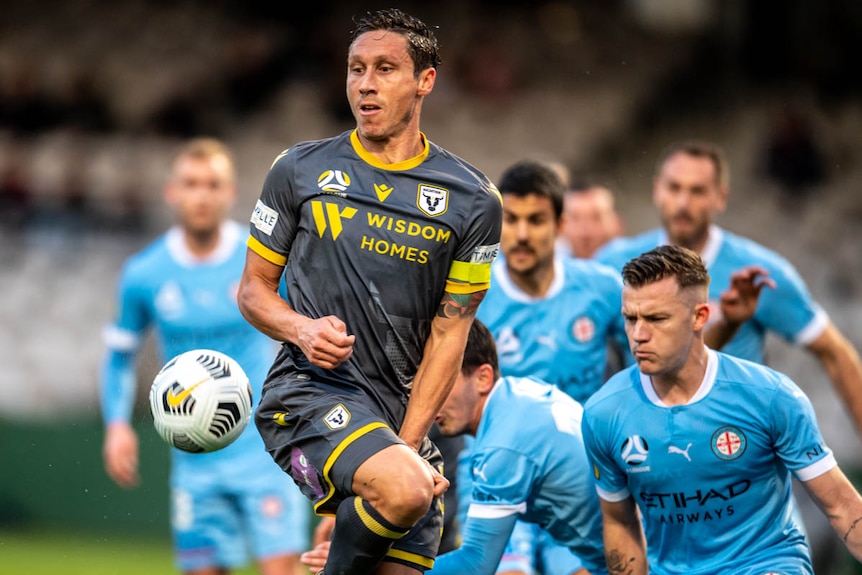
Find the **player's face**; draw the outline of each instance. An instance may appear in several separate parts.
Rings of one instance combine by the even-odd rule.
[[[638,367],[643,374],[651,376],[676,375],[685,365],[696,340],[695,333],[702,328],[708,317],[708,304],[698,302],[698,296],[705,302],[706,293],[697,294],[697,288],[680,289],[675,278],[670,277],[639,288],[633,288],[627,285],[623,288],[622,309],[630,348]]]
[[[573,256],[584,258],[589,258],[593,256],[597,249],[619,234],[619,222],[613,207],[612,200],[608,190],[601,188],[594,188],[576,193],[570,193],[565,196],[561,233],[572,247]]]
[[[372,31],[357,36],[349,50],[346,88],[347,95],[360,137],[368,141],[384,143],[399,136],[410,128],[418,129],[419,115],[422,98],[430,92],[433,86],[436,72],[433,68],[421,71],[417,78],[414,74],[414,64],[408,52],[406,37],[394,32]]]
[[[501,250],[504,256],[507,268],[511,274],[529,276],[553,265],[555,243],[559,227],[551,199],[532,194],[523,197],[504,193],[502,197],[503,201],[503,219],[501,233]]]
[[[660,212],[661,219],[672,244],[683,246],[697,251],[701,250],[708,236],[708,229],[717,214],[723,212],[726,206],[727,189],[719,184],[714,164],[708,158],[692,156],[681,152],[667,158],[653,184],[653,199]]]
[[[176,212],[181,225],[190,233],[199,234],[211,233],[218,229],[221,223],[228,215],[234,203],[236,191],[231,166],[228,159],[220,155],[205,158],[185,156],[178,158],[175,162],[172,176],[166,187],[166,199]]]
[[[443,406],[437,415],[435,420],[442,435],[450,437],[466,433],[475,434],[481,413],[477,416],[477,407],[479,403],[479,394],[475,381],[480,371],[476,370],[472,375],[465,376],[460,370],[454,385]]]

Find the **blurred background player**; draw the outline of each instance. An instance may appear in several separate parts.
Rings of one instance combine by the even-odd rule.
[[[245,228],[227,218],[236,198],[234,164],[230,151],[219,141],[203,138],[189,141],[174,158],[163,196],[175,215],[178,224],[125,263],[119,279],[116,319],[105,331],[106,353],[101,376],[101,402],[105,425],[104,460],[107,473],[120,486],[128,488],[138,485],[138,437],[130,423],[136,391],[136,363],[141,342],[152,327],[160,356],[164,362],[185,351],[206,347],[225,353],[239,362],[249,377],[255,403],[260,398],[263,381],[275,355],[275,343],[248,324],[237,307],[236,296],[245,258]],[[250,425],[232,445],[213,453],[191,454],[172,448],[171,491],[171,520],[178,568],[188,575],[219,575],[246,563],[246,549],[252,550],[262,575],[295,575],[306,572],[298,561],[298,552],[308,547],[310,506],[297,488],[270,458],[254,425]]]
[[[803,531],[792,514],[791,474],[801,482],[856,560],[862,559],[862,499],[840,469],[819,431],[813,408],[805,394],[786,376],[761,365],[712,350],[704,344],[703,335],[709,317],[708,288],[710,278],[700,257],[693,250],[664,244],[629,261],[623,268],[623,315],[635,365],[615,375],[586,403],[582,426],[584,442],[594,470],[602,508],[604,545],[608,568],[613,573],[669,575],[763,573],[813,574],[810,553]]]
[[[672,144],[659,158],[653,180],[653,201],[659,212],[663,226],[633,237],[613,240],[599,250],[595,258],[620,270],[628,260],[659,245],[670,244],[686,247],[700,254],[712,278],[709,288],[710,304],[713,309],[710,331],[727,320],[724,301],[728,287],[733,285],[734,274],[746,269],[771,278],[773,288],[763,292],[753,311],[753,317],[739,326],[732,338],[723,347],[707,342],[712,348],[763,364],[766,333],[772,332],[789,342],[804,347],[819,359],[855,424],[858,432],[862,434],[862,362],[856,350],[830,319],[825,311],[812,297],[804,281],[790,262],[772,250],[722,228],[715,223],[715,218],[725,210],[729,193],[729,171],[723,150],[711,142],[690,141]]]
[[[558,248],[559,253],[587,259],[592,258],[598,249],[609,241],[623,234],[624,228],[623,221],[616,208],[614,195],[609,187],[598,181],[589,178],[574,179],[564,193],[562,217],[560,225]]]
[[[540,161],[524,160],[511,165],[501,176],[498,185],[503,201],[503,222],[501,236],[501,253],[492,266],[492,283],[476,315],[493,334],[496,341],[501,373],[505,376],[532,376],[554,385],[578,401],[584,401],[601,386],[607,375],[609,339],[621,350],[627,350],[623,321],[620,313],[622,282],[613,269],[592,261],[563,257],[556,249],[563,207],[564,185],[553,168]],[[563,550],[535,525],[519,523],[500,568],[501,572],[540,570],[547,575],[572,573],[578,566],[568,549]],[[462,520],[469,504],[471,467],[463,462],[469,457],[470,438],[459,465],[459,510]]]

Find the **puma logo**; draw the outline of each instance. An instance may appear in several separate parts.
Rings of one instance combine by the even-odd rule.
[[[690,462],[692,461],[688,452],[692,444],[690,441],[684,450],[672,445],[668,446],[668,454],[678,454],[682,455]]]

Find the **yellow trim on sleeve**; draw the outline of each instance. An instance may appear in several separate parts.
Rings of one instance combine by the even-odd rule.
[[[434,564],[434,559],[417,554],[397,549],[390,549],[385,556],[401,560],[410,562],[414,564],[419,565],[427,569],[431,569]]]
[[[263,244],[253,236],[250,235],[246,243],[249,249],[250,249],[268,261],[276,265],[284,267],[287,262],[287,257],[280,254],[274,251]]]
[[[449,280],[446,281],[445,288],[445,292],[452,294],[470,294],[475,293],[489,289],[491,283],[477,284],[471,284]]]
[[[314,510],[317,515],[334,515],[330,513],[318,513],[318,509],[328,501],[335,494],[335,487],[330,478],[329,473],[335,462],[348,446],[362,436],[375,429],[382,428],[389,428],[384,422],[375,422],[364,426],[356,430],[347,436],[333,451],[328,458],[324,466],[323,475],[328,487],[328,493],[320,500],[314,504]]]

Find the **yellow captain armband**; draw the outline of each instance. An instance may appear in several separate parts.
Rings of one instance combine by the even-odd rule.
[[[254,237],[250,235],[246,243],[249,249],[273,264],[284,267],[287,262],[287,257],[276,252],[266,246]]]
[[[453,294],[464,293],[472,293],[488,289],[490,287],[491,267],[491,263],[475,263],[459,261],[453,261],[446,284],[446,291]]]

